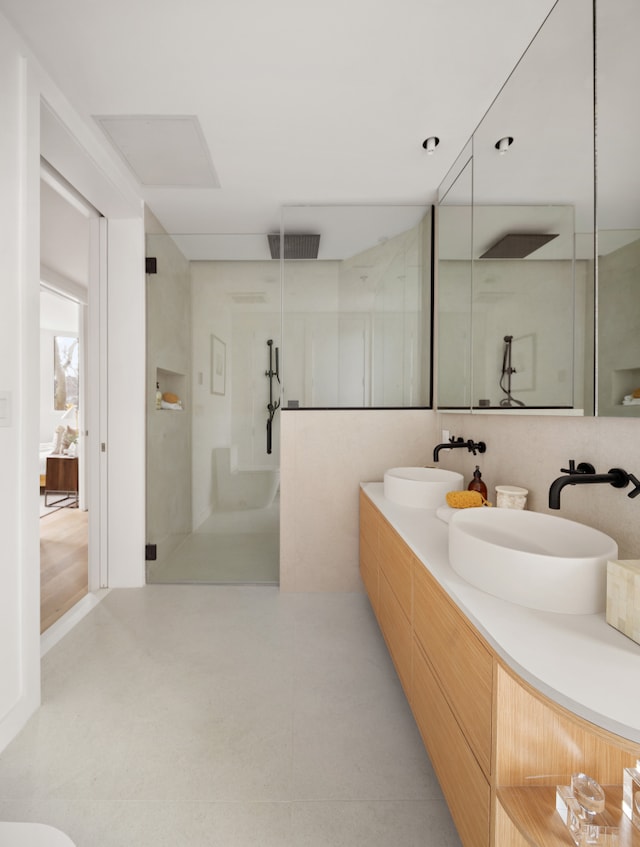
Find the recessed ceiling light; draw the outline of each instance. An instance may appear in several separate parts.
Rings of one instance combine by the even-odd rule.
[[[514,138],[509,136],[505,136],[497,141],[494,147],[502,154],[506,153],[509,148],[514,142]]]
[[[422,145],[429,155],[433,153],[440,142],[439,138],[435,136],[431,136],[424,140]]]

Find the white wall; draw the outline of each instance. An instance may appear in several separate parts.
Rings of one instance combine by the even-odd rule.
[[[144,225],[142,215],[138,219],[110,219],[108,226],[108,265],[109,273],[107,289],[108,350],[107,419],[108,540],[108,587],[137,587],[145,584],[145,425],[146,371],[144,254]]]
[[[37,148],[37,128],[28,128],[28,119],[34,115],[29,108],[27,68],[10,32],[0,19],[0,226],[3,236],[0,260],[0,391],[9,393],[10,419],[0,429],[0,511],[3,523],[2,566],[0,570],[0,749],[10,740],[39,702],[39,622],[33,611],[39,600],[37,497],[39,410],[38,346],[39,318],[38,289],[30,290],[27,281],[32,265],[27,267],[29,245],[38,253],[33,218],[27,215],[27,201],[33,202],[36,216],[39,208],[39,186],[28,180],[28,167],[32,166]],[[26,447],[33,444],[33,457]]]
[[[105,409],[106,427],[93,433],[95,451],[108,430],[111,438],[108,457],[113,502],[105,549],[110,557],[112,584],[141,585],[144,577],[144,298],[142,205],[123,167],[78,117],[4,19],[0,16],[0,224],[3,235],[0,263],[0,392],[8,392],[10,403],[10,425],[0,426],[0,512],[3,522],[2,566],[0,570],[0,750],[12,739],[40,703],[40,612],[38,459],[40,390],[39,355],[41,101],[45,99],[53,109],[45,156],[84,196],[106,215],[125,218],[111,227],[109,298],[111,323],[104,349],[109,351],[110,397],[128,396],[132,404],[126,423],[115,414],[119,406]],[[124,336],[130,339],[126,353],[117,342]]]

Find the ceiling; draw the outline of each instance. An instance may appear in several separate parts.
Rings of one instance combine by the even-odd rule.
[[[141,176],[140,193],[166,230],[173,234],[252,235],[278,231],[282,206],[290,204],[381,204],[426,205],[436,200],[436,189],[553,5],[555,0],[482,0],[401,0],[372,4],[366,0],[326,0],[321,4],[300,0],[188,0],[180,5],[171,0],[109,0],[0,0],[0,8],[80,115],[104,139],[109,138],[99,118],[142,117],[146,135],[137,135],[135,126],[125,140],[153,165]],[[175,165],[197,159],[204,165],[203,177],[181,177],[183,184],[167,184]],[[184,135],[158,120],[169,117],[183,118]],[[441,140],[431,156],[421,145],[432,134]],[[157,146],[149,126],[166,144]],[[200,141],[203,148],[194,154],[191,144]]]

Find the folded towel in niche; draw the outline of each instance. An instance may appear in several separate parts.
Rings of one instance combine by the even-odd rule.
[[[161,409],[183,410],[181,402],[173,403],[169,403],[163,400],[161,403]]]
[[[632,395],[625,395],[622,402],[623,405],[640,405],[640,397],[635,397]]]

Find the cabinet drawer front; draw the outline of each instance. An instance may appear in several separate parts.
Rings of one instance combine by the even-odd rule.
[[[366,537],[376,556],[378,555],[378,537],[379,525],[383,522],[383,518],[362,490],[360,492],[360,511],[359,515],[360,527],[360,535]]]
[[[490,787],[463,735],[459,726],[447,704],[436,680],[416,641],[414,639],[413,666],[413,713],[464,847],[488,847],[490,831]]]
[[[361,532],[360,541],[360,573],[368,596],[374,612],[378,615],[378,566],[377,559],[366,537]]]
[[[411,625],[401,608],[397,598],[383,573],[379,574],[379,602],[378,613],[379,623],[397,672],[408,700],[411,702],[412,656],[412,640]]]
[[[414,596],[415,600],[414,631],[416,636],[433,667],[451,706],[484,772],[489,775],[491,766],[493,658],[459,612],[422,565],[416,561],[414,575]]]
[[[407,546],[386,521],[383,520],[380,525],[379,536],[379,566],[387,579],[409,621],[412,616],[412,573],[414,556]]]

